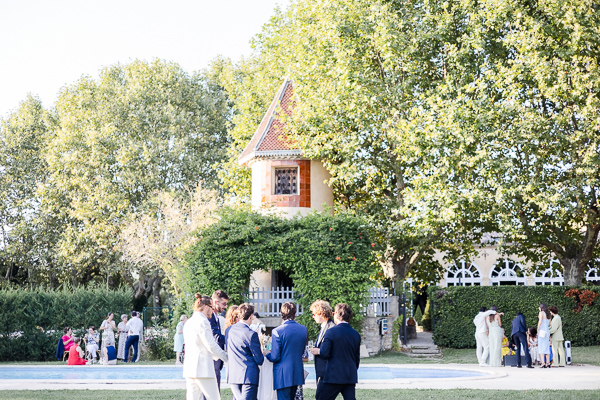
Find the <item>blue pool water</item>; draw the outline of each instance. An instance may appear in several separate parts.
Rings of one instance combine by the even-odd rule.
[[[113,380],[182,380],[182,367],[158,366],[142,366],[138,367],[122,366],[107,367],[97,366],[60,366],[38,367],[17,366],[13,367],[0,367],[0,379],[30,379],[53,380],[76,380],[83,379],[108,381]],[[359,368],[359,381],[372,380],[382,380],[420,378],[429,378],[433,379],[446,378],[475,377],[486,376],[484,372],[447,369],[431,369],[375,367],[364,366]],[[315,380],[315,373],[313,365],[305,367],[309,374],[307,380]],[[224,369],[221,376],[227,376]]]

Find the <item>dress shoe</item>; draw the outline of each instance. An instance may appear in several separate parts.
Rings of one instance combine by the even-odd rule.
[[[527,368],[535,368],[531,365],[527,365]]]
[[[520,365],[518,365],[517,368],[522,368],[522,366]]]

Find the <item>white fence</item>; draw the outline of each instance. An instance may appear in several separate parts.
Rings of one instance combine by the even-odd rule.
[[[247,296],[247,302],[255,307],[255,311],[262,317],[279,317],[281,306],[286,302],[290,301],[296,303],[294,299],[294,289],[286,287],[273,287],[271,288],[251,288]],[[362,311],[374,316],[387,316],[391,314],[391,295],[388,288],[374,288],[369,289],[369,305]],[[298,306],[297,315],[301,315],[304,309],[296,304]]]

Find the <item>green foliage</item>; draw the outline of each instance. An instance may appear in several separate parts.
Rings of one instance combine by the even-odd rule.
[[[160,361],[166,361],[175,358],[174,345],[174,339],[175,329],[170,325],[168,321],[165,321],[156,316],[151,317],[152,324],[151,328],[146,330],[144,336],[144,341],[143,345],[149,360]]]
[[[431,331],[432,329],[431,307],[431,301],[429,298],[427,301],[424,315],[422,316],[421,323],[422,326],[425,331]]]
[[[131,311],[132,303],[132,294],[130,290],[123,288],[109,291],[100,288],[90,289],[79,288],[71,289],[65,289],[57,291],[45,290],[12,289],[0,290],[0,325],[0,360],[49,360],[54,358],[58,338],[62,336],[64,326],[73,327],[75,335],[82,334],[85,329],[91,325],[99,326],[109,312],[119,315]]]
[[[284,219],[273,215],[264,215],[251,211],[235,209],[224,209],[218,222],[199,232],[200,240],[191,249],[186,261],[190,285],[188,292],[200,292],[208,295],[217,289],[227,290],[232,304],[238,304],[244,301],[244,295],[250,283],[250,275],[257,270],[281,270],[287,272],[293,280],[298,297],[297,302],[307,309],[314,300],[321,299],[329,301],[333,305],[342,302],[348,303],[356,314],[353,323],[354,327],[361,327],[362,318],[361,311],[366,302],[367,289],[374,283],[370,280],[377,267],[368,229],[362,220],[346,213],[342,213],[332,216],[327,213],[313,213],[301,218]],[[318,327],[313,322],[308,311],[298,319],[309,328],[313,337],[318,333]]]
[[[506,313],[502,318],[502,324],[505,329],[510,331],[510,325],[517,312],[523,312],[529,327],[533,326],[537,327],[538,321],[538,307],[540,303],[557,306],[563,322],[563,331],[565,340],[570,340],[574,346],[585,346],[600,344],[600,302],[596,301],[590,306],[584,306],[583,311],[577,313],[572,310],[577,306],[574,299],[564,296],[569,287],[560,286],[470,286],[469,287],[429,288],[429,297],[432,301],[434,325],[434,342],[440,346],[458,348],[474,347],[476,343],[474,338],[475,328],[473,320],[482,306],[489,307],[496,304],[500,312]],[[594,288],[597,293],[600,289]]]

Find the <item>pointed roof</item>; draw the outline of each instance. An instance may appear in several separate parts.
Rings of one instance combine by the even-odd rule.
[[[239,161],[240,165],[244,165],[255,158],[275,158],[302,157],[302,151],[292,146],[285,140],[285,132],[284,134],[285,123],[278,118],[278,111],[288,116],[290,115],[294,106],[294,98],[293,85],[290,80],[285,80],[275,96],[273,100],[254,135],[240,156]]]

